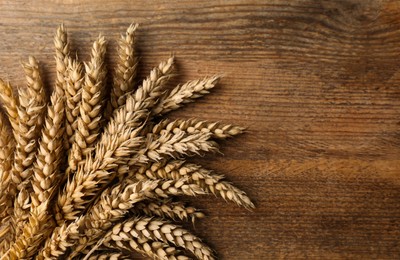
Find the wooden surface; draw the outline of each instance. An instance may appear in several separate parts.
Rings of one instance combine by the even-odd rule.
[[[222,259],[385,259],[400,259],[400,253],[400,30],[400,1],[359,0],[333,1],[137,1],[0,1],[0,76],[20,85],[25,83],[19,62],[32,54],[40,60],[48,83],[54,82],[54,70],[52,37],[58,24],[64,22],[73,38],[73,46],[83,59],[87,58],[91,41],[101,32],[109,39],[109,58],[111,65],[115,59],[115,39],[133,20],[140,23],[138,47],[141,56],[142,76],[153,66],[173,52],[176,56],[180,74],[175,81],[182,81],[221,72],[226,76],[213,94],[170,116],[193,117],[236,123],[248,127],[248,133],[238,138],[222,143],[222,154],[198,159],[246,191],[257,205],[257,209],[251,212],[211,197],[200,198],[192,203],[206,211],[208,217],[195,225],[193,230],[214,248]]]

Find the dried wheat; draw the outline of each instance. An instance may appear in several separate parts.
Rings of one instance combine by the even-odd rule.
[[[135,252],[139,253],[152,259],[165,260],[189,260],[190,258],[182,254],[181,250],[180,250],[175,247],[163,242],[150,240],[144,237],[138,238],[131,237],[129,243],[128,241],[110,242],[107,245],[111,248],[118,249],[116,250],[127,252],[125,251],[131,252],[132,255]]]
[[[0,79],[0,99],[7,113],[8,117],[9,120],[13,130],[18,131],[19,124],[18,113],[18,99],[14,96],[13,91],[11,84]]]
[[[190,134],[199,132],[206,133],[212,133],[212,138],[219,139],[223,139],[235,136],[243,133],[245,129],[241,127],[233,125],[220,123],[221,122],[212,122],[204,121],[196,119],[180,119],[172,120],[166,119],[156,124],[155,124],[151,130],[152,133],[155,134],[161,133],[162,131],[173,132],[180,130],[185,131]]]
[[[218,82],[220,78],[219,76],[215,76],[211,77],[207,77],[202,80],[196,80],[190,81],[182,85],[179,85],[170,91],[163,94],[160,98],[156,106],[153,108],[152,113],[157,115],[161,115],[180,108],[183,104],[187,103],[192,102],[197,98],[209,93],[209,90],[213,88]]]
[[[80,62],[76,61],[69,57],[67,57],[67,66],[65,82],[65,92],[66,98],[65,113],[66,117],[65,124],[65,129],[68,140],[69,146],[74,143],[74,135],[78,128],[78,119],[80,112],[80,107],[82,92],[82,86],[84,79],[84,75],[82,69],[82,65]]]
[[[11,130],[7,126],[6,120],[1,112],[0,115],[0,208],[2,209],[0,213],[0,255],[3,255],[8,249],[12,240],[12,235],[11,237],[9,233],[10,229],[10,216],[12,213],[13,208],[12,201],[12,197],[10,197],[8,192],[10,183],[12,185],[10,172],[11,170],[13,158],[13,152],[15,148],[15,142],[11,134]]]
[[[134,137],[139,130],[126,127],[122,133],[111,135],[105,132],[94,149],[93,155],[87,157],[84,164],[80,166],[74,176],[67,183],[65,187],[58,197],[57,220],[59,224],[63,219],[70,220],[74,220],[77,216],[96,196],[115,176],[114,170],[117,169],[119,164],[125,163],[121,158],[128,158],[137,151],[136,150],[142,142],[142,137]]]
[[[106,74],[105,59],[106,43],[103,36],[101,36],[93,43],[91,61],[85,65],[85,77],[82,85],[81,102],[79,108],[80,113],[78,118],[77,127],[74,138],[74,142],[72,145],[68,160],[68,166],[72,171],[76,171],[79,163],[84,163],[86,156],[92,151],[100,131],[102,112],[105,82],[106,84]]]
[[[62,23],[57,29],[56,33],[54,37],[55,53],[56,69],[57,75],[56,73],[56,78],[55,91],[62,95],[61,91],[62,92],[67,92],[65,82],[67,67],[68,63],[67,59],[69,55],[70,50],[70,46],[67,33]]]
[[[31,193],[32,205],[31,211],[35,208],[49,200],[50,196],[58,186],[58,182],[61,177],[60,167],[61,159],[62,159],[63,145],[62,138],[64,134],[64,96],[59,96],[60,92],[54,91],[51,97],[51,102],[47,110],[47,114],[39,143],[39,147],[35,162],[33,166],[33,177],[31,183],[34,191]]]
[[[150,217],[155,216],[163,218],[169,218],[173,220],[180,220],[185,221],[191,219],[194,223],[195,219],[202,218],[206,215],[195,208],[188,206],[184,202],[180,201],[173,201],[170,199],[165,199],[163,200],[159,200],[138,202],[130,211],[134,216],[141,216],[145,215]]]
[[[46,210],[48,206],[48,203],[45,203],[34,209],[30,216],[28,222],[24,226],[22,234],[16,238],[15,242],[11,246],[9,250],[2,256],[1,260],[6,259],[14,260],[21,259],[26,259],[32,257],[36,254],[39,249],[40,245],[43,241],[51,232],[54,226],[54,222],[53,222],[51,217]]]
[[[238,205],[247,208],[254,208],[254,205],[244,191],[241,190],[234,186],[230,183],[223,180],[224,176],[214,174],[209,170],[205,169],[199,165],[188,163],[179,160],[175,161],[154,163],[148,167],[142,167],[137,171],[136,178],[140,180],[147,179],[167,179],[178,180],[185,176],[188,177],[187,182],[199,185],[204,191],[213,193],[215,195],[234,202]]]
[[[103,244],[106,246],[112,247],[114,243],[117,246],[123,246],[125,240],[129,246],[131,241],[134,239],[144,239],[144,238],[155,241],[160,241],[166,243],[170,243],[189,251],[195,255],[199,259],[214,259],[212,250],[197,237],[192,234],[188,231],[178,226],[158,219],[145,217],[141,218],[132,218],[118,224],[104,236]]]
[[[115,70],[113,76],[113,82],[110,95],[110,99],[107,105],[106,112],[106,118],[108,118],[112,115],[112,111],[125,104],[126,98],[125,93],[132,92],[134,87],[134,83],[137,73],[138,58],[137,58],[134,46],[136,41],[136,31],[139,24],[131,24],[127,30],[126,35],[122,35],[119,41],[118,58]]]
[[[206,152],[214,152],[218,151],[218,147],[217,143],[211,140],[212,135],[209,133],[202,133],[202,132],[190,134],[184,131],[178,129],[178,131],[174,131],[174,133],[163,131],[159,134],[148,134],[145,146],[138,154],[129,161],[129,165],[134,165],[138,163],[146,163],[149,161],[156,162],[168,158],[177,158],[185,156],[199,155]]]

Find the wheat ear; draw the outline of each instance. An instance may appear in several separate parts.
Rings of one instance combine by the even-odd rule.
[[[130,246],[129,241],[136,239],[145,239],[167,243],[169,243],[185,249],[194,254],[197,258],[206,260],[214,258],[212,250],[197,237],[192,234],[188,231],[176,225],[161,220],[145,217],[143,218],[132,218],[118,224],[104,236],[103,244],[108,247],[112,247],[115,246],[124,248],[124,244],[128,244]]]
[[[144,237],[138,238],[131,237],[131,241],[125,241],[117,243],[116,242],[112,242],[108,244],[109,247],[117,250],[125,252],[129,252],[132,254],[135,252],[139,253],[152,259],[161,260],[189,260],[190,258],[182,254],[181,250],[176,247],[164,242],[150,240]]]
[[[101,252],[101,251],[94,254],[87,258],[89,260],[120,260],[131,259],[133,258],[129,255],[126,255],[122,253],[118,252]]]
[[[129,161],[129,165],[135,165],[138,163],[147,163],[148,161],[155,162],[170,158],[177,158],[185,155],[189,156],[196,155],[200,155],[206,152],[214,152],[218,151],[218,144],[211,140],[212,135],[209,133],[202,133],[202,132],[190,134],[184,131],[177,129],[179,130],[173,132],[163,131],[159,134],[148,134],[145,145],[138,154]]]
[[[179,129],[187,132],[191,134],[200,132],[205,133],[211,133],[213,139],[224,139],[232,137],[243,133],[245,129],[242,127],[237,126],[228,124],[224,124],[219,122],[212,122],[204,121],[196,119],[178,119],[174,120],[166,119],[153,126],[151,132],[154,134],[160,133],[163,131],[173,132],[178,130],[174,129]]]
[[[197,98],[201,97],[206,94],[208,94],[210,89],[214,88],[218,82],[220,78],[219,76],[215,76],[211,77],[207,77],[201,80],[197,80],[189,81],[183,85],[179,85],[168,92],[165,92],[160,98],[156,106],[153,108],[152,113],[156,115],[161,115],[180,108],[183,104],[187,103],[192,102]]]
[[[106,73],[105,61],[106,43],[103,36],[101,36],[93,43],[91,61],[85,65],[85,75],[84,82],[82,86],[81,101],[79,109],[80,112],[77,124],[77,130],[74,137],[74,142],[72,145],[68,160],[68,166],[73,171],[77,171],[78,164],[82,164],[85,160],[85,157],[91,152],[100,132],[100,123],[102,116],[102,111]]]
[[[12,127],[13,131],[17,131],[19,126],[18,111],[17,106],[18,108],[18,99],[14,96],[13,91],[11,84],[0,79],[0,99],[6,112],[7,112],[8,118]]]
[[[223,180],[224,176],[215,174],[199,165],[184,162],[184,161],[177,160],[177,161],[153,163],[149,168],[142,167],[137,171],[136,178],[140,180],[151,179],[155,180],[158,179],[168,179],[177,180],[183,177],[188,177],[187,182],[190,183],[199,185],[204,191],[212,193],[217,196],[230,201],[234,202],[238,205],[247,208],[254,208],[254,205],[244,191],[239,189],[228,182]]]
[[[8,249],[10,245],[12,238],[9,233],[10,228],[10,216],[12,213],[13,208],[12,201],[12,197],[9,196],[8,190],[10,189],[9,185],[11,184],[11,175],[10,173],[12,165],[13,156],[13,152],[15,148],[15,142],[11,134],[11,130],[7,128],[6,120],[1,112],[0,115],[0,207],[2,210],[0,213],[0,255],[3,255]]]
[[[45,94],[43,84],[40,75],[37,61],[33,57],[29,57],[28,63],[23,64],[26,73],[27,83],[27,88],[19,89],[19,106],[17,107],[19,120],[18,131],[14,131],[17,140],[12,173],[13,180],[17,185],[17,189],[20,190],[30,183],[25,181],[32,176],[31,166],[34,160],[37,146],[37,141],[43,121],[45,109]]]
[[[33,192],[31,193],[32,205],[31,210],[49,200],[51,195],[58,186],[58,182],[60,178],[60,165],[62,157],[63,147],[64,123],[64,96],[59,96],[58,92],[54,91],[51,97],[51,102],[47,110],[47,114],[39,143],[39,147],[35,162],[33,166],[33,177],[31,181]]]
[[[185,221],[191,219],[194,223],[195,219],[197,219],[205,217],[205,214],[193,207],[187,206],[185,202],[179,201],[173,201],[170,199],[166,199],[160,200],[138,202],[129,212],[135,216],[145,215],[150,217],[155,216],[160,217],[165,219],[169,218],[173,220],[180,220]]]
[[[84,81],[84,77],[81,63],[72,59],[73,58],[67,57],[67,66],[65,82],[65,92],[66,98],[65,113],[66,117],[65,124],[66,133],[68,140],[69,145],[72,145],[74,142],[75,131],[76,132],[78,128],[78,120],[80,112],[80,108],[82,92],[82,85]]]
[[[67,92],[65,81],[66,74],[68,62],[67,59],[69,55],[70,49],[70,44],[69,44],[67,32],[63,24],[61,24],[57,29],[56,33],[54,37],[55,54],[56,68],[56,82],[55,89],[61,96],[61,92]]]
[[[138,24],[131,24],[128,28],[125,35],[121,35],[118,45],[119,45],[118,52],[118,58],[113,75],[113,82],[110,95],[110,99],[106,109],[106,118],[108,118],[112,115],[112,111],[125,104],[126,98],[126,93],[133,91],[134,87],[134,83],[137,73],[138,58],[137,58],[135,50],[136,35],[136,31],[138,27]]]

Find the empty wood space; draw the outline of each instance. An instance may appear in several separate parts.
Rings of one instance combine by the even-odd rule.
[[[0,1],[0,77],[20,86],[26,84],[20,61],[32,54],[40,61],[46,83],[52,85],[55,79],[53,36],[58,25],[64,23],[72,39],[72,47],[83,60],[88,59],[91,43],[101,32],[108,41],[109,68],[116,59],[116,40],[133,21],[140,23],[138,49],[140,54],[141,76],[145,77],[150,69],[173,53],[177,58],[178,72],[173,84],[213,74],[224,74],[222,82],[211,94],[177,112],[172,113],[170,117],[199,118],[237,124],[248,128],[246,134],[221,143],[221,154],[192,159],[220,173],[250,195],[257,207],[255,211],[249,211],[210,196],[189,200],[207,213],[207,217],[189,228],[215,249],[221,259],[400,259],[400,6],[400,1],[368,0],[348,0],[326,1],[313,0],[229,1],[120,1],[116,0],[66,1]]]

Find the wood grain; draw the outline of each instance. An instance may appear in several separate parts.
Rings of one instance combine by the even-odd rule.
[[[197,117],[235,123],[248,127],[248,133],[238,138],[222,143],[223,154],[198,159],[248,192],[258,207],[253,213],[207,196],[192,203],[206,210],[208,217],[195,225],[194,230],[217,251],[221,259],[368,259],[400,259],[400,86],[400,1],[353,0],[331,1],[308,0],[240,1],[114,1],[109,0],[75,1],[0,1],[0,75],[20,86],[25,85],[20,61],[30,55],[36,56],[41,62],[47,84],[53,84],[55,75],[54,68],[52,38],[58,24],[64,22],[73,38],[73,48],[79,49],[78,55],[86,60],[91,43],[101,31],[109,40],[109,60],[112,65],[115,60],[115,39],[133,21],[141,23],[138,46],[141,57],[141,75],[145,76],[148,70],[171,53],[176,55],[180,74],[174,82],[179,82],[214,73],[222,73],[226,76],[213,94],[171,115],[171,117]]]

